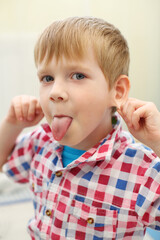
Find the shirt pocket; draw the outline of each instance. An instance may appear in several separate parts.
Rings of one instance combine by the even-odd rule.
[[[98,240],[107,239],[115,239],[116,237],[116,231],[118,219],[118,212],[115,210],[111,210],[98,208],[90,206],[87,205],[81,202],[74,200],[73,200],[69,211],[68,220],[68,225],[67,229],[66,234],[67,239],[77,239],[82,240],[87,239],[100,239]]]

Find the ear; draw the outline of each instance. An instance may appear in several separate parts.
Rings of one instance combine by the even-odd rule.
[[[124,75],[120,75],[116,81],[113,87],[114,94],[113,94],[115,106],[118,108],[120,108],[121,105],[123,105],[123,103],[127,100],[130,88],[130,82],[128,76]]]

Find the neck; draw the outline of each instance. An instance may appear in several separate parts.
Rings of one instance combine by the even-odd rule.
[[[70,146],[73,148],[74,148],[87,151],[88,150],[93,147],[97,144],[111,132],[113,127],[112,126],[112,117],[108,117],[107,113],[104,117],[104,119],[98,124],[96,129],[94,129],[94,131],[80,143],[81,144]],[[106,116],[107,114],[107,118]]]

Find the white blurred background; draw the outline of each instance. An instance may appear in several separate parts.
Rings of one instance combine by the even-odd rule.
[[[153,101],[160,110],[160,43],[160,0],[57,0],[0,0],[0,121],[5,116],[11,100],[15,95],[22,94],[29,94],[38,96],[38,80],[36,74],[36,69],[34,64],[33,55],[34,45],[38,36],[42,32],[45,27],[55,20],[73,16],[91,16],[103,18],[118,27],[127,40],[129,45],[131,58],[130,71],[131,89],[130,96],[142,99],[148,101]],[[33,214],[31,204],[25,202],[17,205],[11,204],[6,206],[0,207],[0,239],[6,240],[10,239],[14,240],[29,239],[25,234],[26,230],[26,219]],[[18,229],[21,229],[18,236]],[[4,189],[8,185],[4,185]]]

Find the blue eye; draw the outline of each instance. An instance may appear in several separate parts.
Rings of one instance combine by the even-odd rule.
[[[76,80],[80,80],[85,78],[85,75],[81,73],[77,73],[73,74],[72,78]]]
[[[44,82],[48,82],[46,83],[53,81],[55,79],[53,77],[48,75],[48,76],[43,77],[42,80]]]

